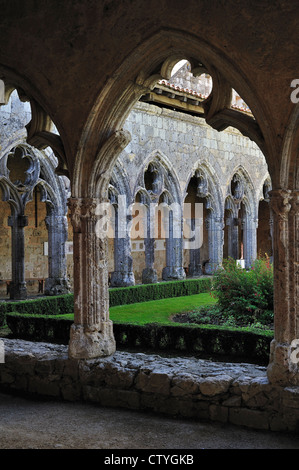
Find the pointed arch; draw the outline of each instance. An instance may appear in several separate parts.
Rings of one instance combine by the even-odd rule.
[[[271,172],[277,171],[277,161],[274,157],[277,153],[277,141],[276,136],[272,134],[271,118],[263,104],[262,97],[258,96],[254,84],[249,84],[236,65],[223,54],[206,42],[184,32],[169,29],[160,31],[139,45],[127,58],[120,67],[116,74],[108,80],[106,85],[96,100],[81,137],[73,175],[72,190],[74,197],[95,196],[96,188],[94,184],[94,177],[87,178],[97,166],[97,173],[110,171],[124,145],[123,132],[122,127],[130,111],[139,98],[151,90],[160,79],[167,78],[174,63],[181,59],[188,60],[194,73],[198,73],[197,68],[203,65],[213,77],[213,90],[205,105],[205,117],[208,123],[219,131],[230,125],[234,125],[244,134],[255,140],[266,156],[268,163],[271,167]],[[254,118],[249,117],[236,110],[230,109],[231,92],[232,88],[237,91],[253,112]],[[102,150],[107,147],[113,148],[112,154]]]

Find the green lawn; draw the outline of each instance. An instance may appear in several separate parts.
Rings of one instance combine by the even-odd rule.
[[[202,305],[211,304],[216,302],[209,293],[201,293],[194,295],[172,298],[150,301],[139,303],[120,306],[110,307],[110,319],[114,322],[128,322],[138,324],[154,323],[153,322],[166,324],[171,322],[170,317],[175,314],[190,311]]]
[[[132,323],[141,325],[149,323],[154,323],[173,324],[170,317],[178,313],[182,313],[191,311],[202,305],[212,304],[217,301],[211,297],[210,293],[200,293],[200,294],[157,300],[111,307],[109,308],[110,318],[113,322],[124,323]],[[63,315],[56,315],[55,318],[65,318],[72,319],[74,314],[65,314]]]

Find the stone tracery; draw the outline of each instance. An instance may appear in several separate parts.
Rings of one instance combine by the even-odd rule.
[[[271,175],[275,190],[294,188],[293,184],[289,184],[288,176],[282,175],[283,184],[278,184],[279,174],[276,163],[279,152],[275,131],[265,108],[259,106],[259,96],[255,97],[253,91],[245,85],[246,80],[236,67],[230,72],[228,67],[232,64],[215,52],[214,48],[195,40],[190,36],[174,31],[163,31],[144,42],[139,48],[119,70],[116,76],[118,80],[110,80],[106,88],[97,101],[90,115],[80,143],[77,163],[73,173],[72,184],[72,193],[75,198],[84,197],[95,197],[94,189],[90,190],[84,178],[83,167],[89,174],[97,154],[90,149],[104,148],[111,136],[115,136],[125,119],[133,102],[146,92],[151,91],[157,80],[168,76],[170,64],[183,57],[200,57],[213,77],[213,91],[209,99],[206,103],[204,111],[207,122],[219,130],[224,128],[229,124],[237,127],[257,142],[268,160]],[[240,83],[240,88],[254,113],[255,119],[231,109],[230,100],[232,87],[228,84],[231,78]],[[32,137],[31,143],[35,143],[41,147],[44,143],[43,138],[49,138],[47,113],[36,111],[40,123],[31,124],[28,130]],[[99,163],[98,168],[102,167],[102,175],[97,174],[99,187],[108,185],[110,176],[106,166]],[[65,138],[62,146],[62,139],[53,137],[51,143],[60,157],[67,146]],[[290,215],[285,212],[284,218],[275,216],[274,224],[279,233],[286,228],[281,219],[285,222]],[[144,57],[143,51],[149,51],[144,71],[140,72],[140,57]],[[19,94],[25,99],[28,94],[25,86],[18,86]],[[281,237],[276,233],[276,240],[281,242],[282,238],[286,238],[286,243],[293,243],[294,239],[287,236]],[[171,60],[163,61],[167,55],[176,51],[185,49],[186,53],[175,53],[175,57],[171,54]],[[199,61],[190,60],[193,71]],[[112,90],[111,96],[117,97],[112,104],[108,100]],[[92,137],[90,144],[85,147],[87,140],[87,135]],[[133,71],[139,70],[138,76],[134,80]],[[293,162],[289,167],[295,167],[297,162]],[[7,78],[7,90],[11,86]],[[296,126],[293,126],[293,137],[296,131]],[[67,158],[63,158],[62,167],[66,162]],[[161,37],[165,39],[165,44],[161,41]],[[187,54],[194,49],[194,54]],[[285,142],[285,146],[289,146],[289,142]],[[276,288],[282,290],[277,283]],[[157,42],[161,47],[157,48]],[[157,65],[163,63],[162,67]],[[292,160],[294,152],[292,149]]]

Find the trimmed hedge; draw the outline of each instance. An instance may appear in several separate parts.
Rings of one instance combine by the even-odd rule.
[[[73,322],[73,319],[62,318],[54,315],[42,315],[36,314],[34,315],[24,314],[17,312],[7,312],[6,317],[6,322],[13,334],[13,338],[19,338],[29,340],[62,344],[67,344],[69,340],[70,327]]]
[[[23,300],[17,301],[6,301],[0,302],[0,318],[5,319],[5,315],[10,312],[16,311],[20,313],[26,314],[47,315],[60,315],[72,312],[74,311],[74,299],[73,294],[66,294],[64,295],[56,296],[42,297],[34,299]]]
[[[144,284],[121,288],[113,288],[109,289],[110,306],[124,305],[132,303],[136,303],[167,298],[186,296],[210,291],[212,287],[212,278],[200,278],[198,279],[190,279],[179,281],[170,281],[153,284]]]
[[[238,329],[233,329],[199,325],[198,326],[184,325],[166,325],[150,324],[144,325],[122,324],[114,323],[114,333],[117,344],[127,347],[134,348],[138,348],[142,347],[143,350],[168,351],[173,351],[197,355],[199,357],[218,357],[238,361],[254,362],[267,364],[269,360],[270,343],[273,338],[272,333],[263,332],[259,333]]]
[[[200,357],[219,357],[233,360],[268,364],[270,344],[273,337],[272,332],[264,332],[256,333],[251,331],[208,326],[174,325],[160,325],[156,324],[138,325],[114,322],[113,326],[117,347],[135,348],[143,350],[177,352],[195,354]],[[68,344],[70,327],[73,322],[71,318],[63,318],[55,316],[23,315],[16,312],[7,313],[7,323],[14,336],[24,339],[64,344]]]
[[[199,279],[191,279],[180,281],[171,281],[154,284],[139,285],[120,288],[113,288],[109,289],[109,306],[123,305],[153,300],[197,294],[211,290],[211,278],[201,278]],[[4,325],[6,313],[15,311],[20,313],[38,315],[61,315],[74,312],[74,297],[72,293],[63,295],[44,297],[19,301],[4,301],[0,302],[0,327]]]

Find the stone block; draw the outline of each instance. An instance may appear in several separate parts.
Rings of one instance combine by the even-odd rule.
[[[140,372],[136,379],[136,388],[142,391],[148,393],[154,393],[164,395],[170,395],[170,377],[164,373],[154,372],[147,374]]]
[[[233,424],[238,425],[244,426],[256,429],[262,429],[266,430],[269,429],[269,418],[267,412],[257,410],[253,410],[245,408],[230,408],[229,410],[228,421]]]
[[[42,378],[37,376],[34,376],[29,378],[28,385],[28,392],[38,394],[44,396],[60,397],[60,382],[59,380],[53,381],[51,381],[51,377]]]
[[[229,387],[233,380],[231,376],[225,375],[221,375],[217,376],[214,376],[206,377],[199,385],[200,392],[204,395],[211,397],[212,396],[227,392],[229,388]]]
[[[299,387],[288,387],[283,390],[282,395],[282,403],[284,407],[299,409]]]
[[[241,396],[230,396],[230,397],[222,402],[222,405],[226,407],[240,407],[242,401]]]
[[[228,421],[228,408],[225,406],[211,404],[209,408],[209,415],[211,420],[220,422],[225,423]]]
[[[171,396],[176,396],[193,395],[198,393],[199,389],[199,384],[194,381],[194,378],[190,377],[191,378],[181,377],[175,377],[172,382],[172,386],[170,392]]]

